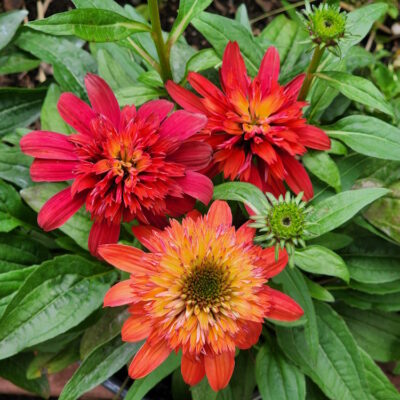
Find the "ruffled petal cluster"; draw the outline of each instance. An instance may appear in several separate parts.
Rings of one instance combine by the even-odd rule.
[[[46,231],[56,229],[62,225],[84,205],[94,221],[89,238],[89,250],[96,256],[99,244],[118,242],[121,222],[136,219],[145,224],[166,225],[166,215],[176,217],[193,209],[196,198],[207,205],[212,196],[213,186],[209,178],[198,172],[208,166],[212,156],[212,147],[208,144],[193,138],[205,126],[208,119],[203,115],[182,110],[171,113],[174,104],[165,100],[150,101],[137,109],[133,106],[127,106],[121,111],[116,98],[106,82],[96,75],[87,74],[85,82],[91,106],[70,93],[62,94],[58,103],[58,109],[61,117],[78,132],[69,136],[53,132],[34,131],[23,137],[20,143],[23,152],[36,158],[31,167],[31,179],[36,182],[50,182],[71,181],[71,185],[48,200],[42,208],[38,216],[38,223]]]
[[[215,152],[213,159],[214,169],[208,171],[211,175],[216,172],[223,172],[225,178],[233,180],[237,178],[254,184],[264,191],[268,191],[277,195],[286,193],[284,182],[296,193],[303,192],[306,200],[313,198],[313,189],[308,174],[298,159],[308,148],[320,150],[330,149],[330,139],[321,129],[307,124],[302,114],[302,109],[307,103],[296,100],[305,76],[301,74],[283,87],[278,83],[280,64],[279,54],[274,47],[270,47],[265,54],[256,77],[252,79],[248,76],[243,58],[236,42],[229,42],[225,50],[220,73],[220,89],[200,74],[193,72],[189,73],[188,81],[201,98],[171,81],[167,82],[167,89],[172,98],[187,111],[202,113],[208,117],[208,123],[202,132],[204,140],[212,146]]]
[[[212,205],[207,215],[201,216],[192,211],[181,223],[173,219],[163,231],[149,226],[133,227],[134,234],[150,252],[146,253],[139,249],[123,245],[113,244],[101,246],[99,252],[104,259],[119,269],[130,273],[130,278],[115,285],[107,293],[104,300],[104,306],[129,305],[130,318],[124,324],[122,330],[122,340],[135,342],[146,339],[144,344],[135,356],[129,368],[129,375],[135,379],[144,377],[162,363],[172,351],[182,351],[181,369],[184,380],[191,385],[195,385],[206,375],[211,387],[217,392],[228,384],[234,369],[235,348],[248,349],[257,342],[261,333],[264,317],[284,321],[292,321],[301,317],[303,311],[294,300],[267,285],[268,279],[282,271],[288,260],[286,250],[280,251],[276,262],[274,248],[264,249],[253,244],[255,230],[246,224],[237,230],[232,225],[232,216],[228,203],[216,200]]]

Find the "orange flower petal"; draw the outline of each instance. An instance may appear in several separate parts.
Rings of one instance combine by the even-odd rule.
[[[205,370],[209,383],[211,387],[214,391],[218,391],[226,387],[229,382],[233,372],[235,363],[234,356],[234,352],[224,352],[220,354],[212,356],[204,356],[204,362]]]
[[[213,227],[217,227],[221,225],[227,225],[232,226],[232,214],[228,203],[224,201],[216,200],[211,206],[207,214],[207,220]]]
[[[121,282],[120,282],[115,285],[109,289],[104,298],[104,306],[109,306],[113,307],[122,305],[132,303],[135,299],[131,286],[131,280],[126,280]]]
[[[119,269],[133,274],[147,274],[151,268],[151,264],[147,263],[148,254],[137,248],[125,245],[113,244],[101,245],[99,249],[99,254],[109,263]]]
[[[266,317],[282,321],[294,321],[300,318],[304,313],[301,307],[292,299],[288,296],[281,292],[268,287],[269,300],[271,306]]]
[[[194,359],[183,354],[181,364],[181,370],[182,376],[185,382],[190,385],[193,386],[200,382],[203,378],[205,374],[205,370],[204,363],[203,359],[198,360],[194,360]]]
[[[129,376],[133,379],[138,379],[142,378],[147,375],[159,366],[168,357],[171,352],[165,341],[161,340],[156,345],[150,346],[147,341],[144,344],[135,356],[129,367]]]
[[[284,269],[288,262],[288,255],[285,249],[279,251],[278,259],[276,262],[275,255],[275,247],[271,247],[262,250],[262,266],[266,275],[264,275],[268,278],[274,277],[278,274]]]
[[[121,332],[122,340],[129,342],[136,342],[144,339],[148,337],[152,329],[152,325],[151,321],[148,317],[144,316],[135,315],[128,318],[123,325]]]
[[[258,322],[248,321],[243,321],[241,324],[239,333],[235,336],[235,345],[240,349],[245,350],[250,348],[258,342],[262,329],[262,324]]]

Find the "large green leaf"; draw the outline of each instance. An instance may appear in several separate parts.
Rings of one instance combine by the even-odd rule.
[[[340,174],[336,164],[327,152],[309,152],[304,155],[302,160],[307,169],[314,175],[322,181],[333,187],[338,193],[341,189]]]
[[[301,331],[293,329],[277,328],[278,342],[285,355],[290,359],[307,375],[317,384],[327,397],[333,400],[341,399],[352,400],[368,399],[369,395],[366,391],[366,380],[363,365],[357,345],[343,320],[327,304],[315,303],[319,334],[319,344],[317,360],[313,363],[306,346],[304,335]]]
[[[33,58],[27,53],[19,50],[14,46],[9,46],[0,53],[0,75],[16,73],[29,71],[36,68],[40,65],[40,60]]]
[[[58,101],[61,94],[60,88],[55,84],[51,84],[48,89],[43,105],[41,112],[41,129],[44,130],[62,133],[69,134],[73,132],[73,129],[63,120],[58,111],[57,106]]]
[[[127,14],[123,7],[122,7],[117,3],[113,0],[74,0],[71,2],[73,2],[76,8],[81,8],[100,9],[112,11],[123,16],[127,16]]]
[[[1,28],[0,43],[0,49],[4,48],[12,39],[18,28],[21,23],[28,14],[27,10],[16,10],[0,14],[0,24]]]
[[[358,343],[374,360],[385,362],[400,359],[400,316],[396,314],[373,310],[362,310],[346,306],[342,304],[338,304],[335,308],[343,317]]]
[[[84,77],[89,72],[96,72],[96,63],[91,55],[66,38],[55,37],[38,32],[28,30],[21,33],[15,43],[21,48],[53,66],[54,77],[60,86],[62,91],[67,91],[75,93],[82,98],[86,98],[86,93],[84,85]]]
[[[276,283],[281,284],[283,288],[283,292],[297,301],[304,311],[304,318],[306,318],[306,322],[304,326],[297,328],[292,329],[304,332],[305,344],[307,350],[310,358],[315,361],[317,357],[319,342],[319,337],[314,305],[306,283],[301,272],[296,269],[290,269],[286,268],[277,276],[273,278],[273,282]]]
[[[383,196],[389,192],[387,189],[379,188],[370,188],[364,189],[346,191],[325,199],[316,204],[309,215],[309,221],[313,224],[307,229],[310,233],[310,238],[316,237],[328,232],[338,227],[350,219],[363,208],[377,199]]]
[[[370,393],[370,400],[400,400],[400,396],[399,392],[393,385],[379,367],[378,367],[367,353],[360,348],[360,353],[361,357],[364,367],[366,377],[367,385],[369,389]]]
[[[135,380],[125,397],[125,400],[142,400],[147,393],[163,379],[172,373],[174,370],[178,368],[181,362],[181,355],[179,354],[171,353],[169,357],[158,367],[148,375],[141,379]]]
[[[346,257],[346,261],[350,274],[351,279],[353,279],[359,282],[373,284],[382,284],[390,282],[400,278],[400,260],[395,258],[376,256],[366,254],[365,256]]]
[[[146,102],[150,100],[156,99],[164,95],[165,93],[163,90],[138,83],[137,84],[122,88],[116,91],[115,94],[118,100],[119,106],[132,105],[139,106]]]
[[[205,12],[203,12],[191,22],[197,30],[209,41],[221,58],[228,41],[237,41],[240,48],[250,75],[256,75],[263,55],[263,51],[251,34],[243,25],[236,21],[218,15]]]
[[[206,48],[208,49],[203,49],[195,53],[187,62],[185,71],[184,78],[185,79],[190,71],[198,72],[204,70],[211,68],[215,68],[217,65],[221,64],[221,59],[217,55],[214,49],[210,48]]]
[[[168,39],[168,44],[170,45],[176,42],[181,35],[192,20],[211,4],[212,0],[180,0],[179,5],[178,14],[171,29]]]
[[[65,12],[59,13],[44,19],[31,22],[27,25],[31,28],[49,34],[62,36],[73,35],[88,41],[99,42],[108,42],[117,41],[125,38],[136,32],[151,31],[147,25],[132,20],[112,11],[100,9],[77,9]]]
[[[101,318],[93,325],[87,329],[82,337],[80,345],[80,353],[82,358],[84,358],[93,351],[93,349],[109,341],[120,334],[122,326],[125,321],[129,316],[125,308],[119,307],[115,307],[113,308],[106,308]]]
[[[92,224],[90,216],[82,207],[78,212],[73,215],[68,221],[59,228],[63,232],[70,237],[75,240],[78,245],[87,250],[88,237]],[[21,196],[30,207],[37,212],[39,212],[44,203],[57,193],[65,188],[67,184],[59,183],[43,183],[32,186],[20,191]]]
[[[28,365],[34,358],[33,354],[23,353],[25,354],[20,354],[8,359],[0,361],[0,376],[29,392],[34,393],[44,398],[48,398],[50,393],[47,377],[44,376],[37,379],[29,379],[26,377]]]
[[[10,144],[0,143],[0,178],[4,180],[12,183],[19,187],[24,188],[32,184],[30,177],[29,169],[32,162],[32,158],[22,153],[19,147],[19,144],[10,146]]]
[[[327,82],[332,87],[340,91],[345,96],[352,100],[378,110],[389,115],[393,116],[393,111],[391,106],[385,99],[383,95],[369,80],[343,72],[333,71],[324,71],[316,74],[317,77]]]
[[[18,226],[24,225],[27,226],[34,224],[33,215],[23,202],[22,202],[20,197],[14,187],[0,180],[0,232],[8,232]]]
[[[305,377],[296,366],[288,362],[286,358],[281,352],[278,346],[274,343],[265,343],[258,352],[256,360],[256,378],[259,391],[263,400],[305,400],[306,391],[305,384]]]
[[[254,210],[257,214],[261,214],[268,206],[268,201],[265,195],[255,186],[249,183],[241,182],[228,182],[221,184],[214,187],[214,199],[218,199],[238,201],[242,202]]]
[[[255,372],[255,364],[254,355],[251,350],[246,350],[248,351],[241,350],[238,355],[235,359],[235,368],[231,379],[229,385],[232,400],[250,400],[253,398],[254,390],[256,385]]]
[[[329,136],[333,138],[339,139],[355,151],[359,153],[378,158],[392,160],[400,161],[400,129],[376,118],[364,115],[353,115],[342,119],[331,125],[323,128]]]
[[[0,360],[9,357],[28,347],[52,338],[65,331],[77,325],[87,317],[102,304],[102,298],[116,277],[115,271],[109,269],[98,263],[90,262],[78,256],[61,256],[42,264],[28,277],[6,309],[0,322]]]
[[[38,89],[8,88],[0,88],[0,136],[11,132],[18,127],[25,127],[37,119],[39,115],[42,103],[46,93],[46,89],[42,88]]]
[[[346,264],[340,256],[331,250],[321,246],[315,245],[313,246],[309,246],[301,250],[296,250],[294,259],[297,266],[303,270],[315,274],[334,276],[339,277],[348,283],[350,276]]]
[[[139,349],[142,343],[124,343],[119,336],[97,348],[89,354],[65,386],[58,400],[74,400],[80,398],[80,396],[103,382],[124,366],[134,355]]]

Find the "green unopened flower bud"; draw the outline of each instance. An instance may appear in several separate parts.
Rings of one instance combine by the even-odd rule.
[[[338,44],[340,39],[344,37],[346,33],[346,12],[340,12],[340,7],[327,4],[322,4],[318,7],[311,6],[307,2],[306,8],[303,12],[306,18],[304,22],[310,34],[312,41],[321,47],[325,47],[330,48],[330,50]]]
[[[303,238],[307,232],[307,215],[311,209],[306,207],[306,203],[301,201],[303,194],[302,192],[296,197],[292,197],[288,191],[284,198],[281,194],[278,199],[268,192],[266,195],[271,203],[266,207],[261,214],[250,217],[255,221],[249,225],[258,229],[258,234],[254,240],[266,247],[275,246],[277,257],[280,248],[286,248],[290,258],[290,264],[292,264],[292,256],[296,247],[300,246],[304,247],[305,243]]]

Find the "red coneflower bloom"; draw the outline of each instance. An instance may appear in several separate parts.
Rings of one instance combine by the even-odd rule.
[[[274,248],[264,249],[253,244],[254,230],[246,224],[236,231],[232,224],[232,215],[227,202],[215,201],[206,216],[189,215],[180,223],[175,220],[163,231],[147,226],[133,228],[136,236],[152,253],[146,253],[136,248],[117,244],[100,246],[99,251],[103,258],[116,267],[131,274],[130,279],[118,283],[109,290],[104,299],[104,306],[117,306],[129,304],[130,317],[122,328],[122,340],[135,342],[147,338],[146,342],[135,356],[129,368],[131,378],[143,378],[162,363],[172,351],[182,350],[182,360],[181,369],[184,381],[195,386],[206,374],[211,387],[216,391],[222,389],[229,383],[234,367],[235,348],[248,349],[258,341],[265,317],[283,321],[292,321],[300,318],[303,312],[299,305],[286,295],[266,285],[268,279],[282,271],[288,260],[286,250],[280,251],[278,261],[275,260]]]
[[[58,109],[64,120],[79,133],[70,136],[46,131],[34,131],[23,137],[20,144],[23,152],[36,158],[31,167],[31,179],[37,182],[44,181],[51,182],[73,180],[72,185],[55,195],[44,204],[38,216],[38,224],[47,231],[60,227],[85,204],[94,221],[89,238],[89,250],[96,256],[98,244],[118,242],[121,221],[130,221],[136,218],[143,223],[162,224],[166,215],[177,216],[193,209],[196,198],[206,204],[211,200],[213,188],[211,180],[197,171],[204,168],[210,163],[212,150],[209,145],[191,138],[206,124],[206,116],[181,110],[168,115],[174,107],[173,103],[163,100],[150,101],[137,109],[133,106],[125,106],[121,113],[117,100],[107,83],[96,75],[87,74],[85,82],[92,108],[70,92],[62,94],[58,103]]]
[[[201,99],[191,92],[170,81],[165,85],[172,98],[186,110],[205,114],[208,118],[208,124],[203,131],[206,141],[214,147],[214,164],[218,171],[223,171],[224,177],[233,180],[237,178],[254,184],[264,191],[268,190],[276,195],[285,193],[284,180],[295,193],[304,192],[306,200],[313,197],[313,188],[307,173],[296,157],[306,152],[306,147],[322,150],[330,149],[330,140],[321,129],[306,124],[306,120],[302,116],[302,108],[307,104],[296,100],[305,76],[300,75],[283,87],[278,82],[280,64],[278,51],[272,46],[268,49],[261,63],[258,75],[252,80],[248,77],[244,61],[236,42],[229,42],[225,50],[220,73],[221,90],[200,74],[193,72],[189,73],[188,80],[191,85],[202,97]]]

